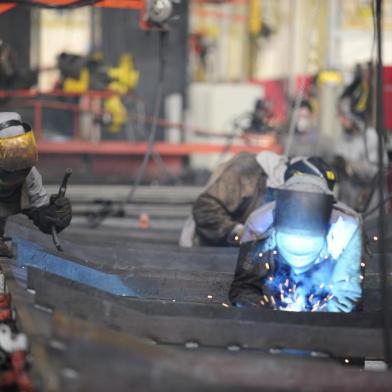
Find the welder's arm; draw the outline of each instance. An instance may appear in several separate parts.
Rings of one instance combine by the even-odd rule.
[[[236,233],[234,233],[236,228],[241,235],[242,226],[242,222],[237,221],[233,215],[240,210],[248,205],[255,188],[243,183],[246,181],[250,182],[249,179],[242,178],[240,171],[234,170],[227,170],[202,194],[198,197],[193,207],[193,215],[196,225],[196,232],[211,245],[225,245],[230,244],[230,239],[235,241]]]
[[[34,166],[30,171],[25,181],[27,194],[29,199],[29,203],[32,208],[38,208],[44,205],[49,204],[49,197],[43,185],[42,177],[38,171]]]
[[[334,270],[331,282],[332,286],[331,293],[334,297],[329,302],[328,307],[328,311],[335,312],[349,312],[354,311],[361,299],[362,293],[361,268],[362,244],[362,236],[361,229],[358,227],[345,249],[336,261],[336,266]]]
[[[260,300],[261,300],[263,293],[263,278],[265,278],[268,272],[264,263],[257,262],[257,258],[255,256],[254,258],[256,242],[253,241],[240,244],[239,254],[234,279],[231,285],[229,293],[229,299],[234,306],[241,307],[252,307],[261,306]]]
[[[37,169],[33,167],[26,179],[26,189],[29,200],[29,208],[22,211],[22,212],[34,221],[32,222],[43,232],[47,234],[51,233],[52,226],[54,226],[59,233],[61,231],[69,225],[72,217],[72,209],[69,199],[55,195],[49,197],[43,185],[41,176]]]

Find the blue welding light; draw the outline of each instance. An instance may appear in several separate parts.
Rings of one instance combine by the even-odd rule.
[[[315,236],[300,234],[289,233],[278,231],[276,234],[276,242],[279,253],[290,266],[295,270],[302,272],[312,265],[312,264],[318,257],[325,244],[325,238],[322,236]]]

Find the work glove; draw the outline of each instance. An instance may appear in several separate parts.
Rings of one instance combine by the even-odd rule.
[[[228,245],[233,246],[239,246],[244,230],[244,225],[243,225],[239,223],[237,224],[236,224],[227,237],[227,241]]]
[[[72,209],[71,204],[68,198],[63,197],[59,197],[56,195],[52,195],[50,198],[50,204],[38,208],[33,211],[33,221],[36,226],[43,232],[50,235],[53,225],[58,233],[66,228],[70,224],[72,217]]]

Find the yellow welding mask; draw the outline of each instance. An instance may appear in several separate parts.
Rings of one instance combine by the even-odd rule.
[[[33,132],[30,126],[17,120],[11,120],[0,124],[0,176],[2,171],[9,172],[15,172],[24,171],[33,167],[37,162],[38,157],[36,144]],[[17,126],[23,126],[23,133],[1,137],[5,129]]]

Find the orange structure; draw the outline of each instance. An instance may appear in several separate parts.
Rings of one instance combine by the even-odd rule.
[[[102,1],[98,1],[96,4],[92,3],[91,6],[114,8],[126,8],[131,9],[144,10],[145,4],[145,0],[104,0]],[[63,6],[71,6],[75,4],[75,0],[40,0],[38,1],[31,1],[32,5]],[[17,4],[11,2],[0,5],[0,13],[3,13],[17,6]]]

